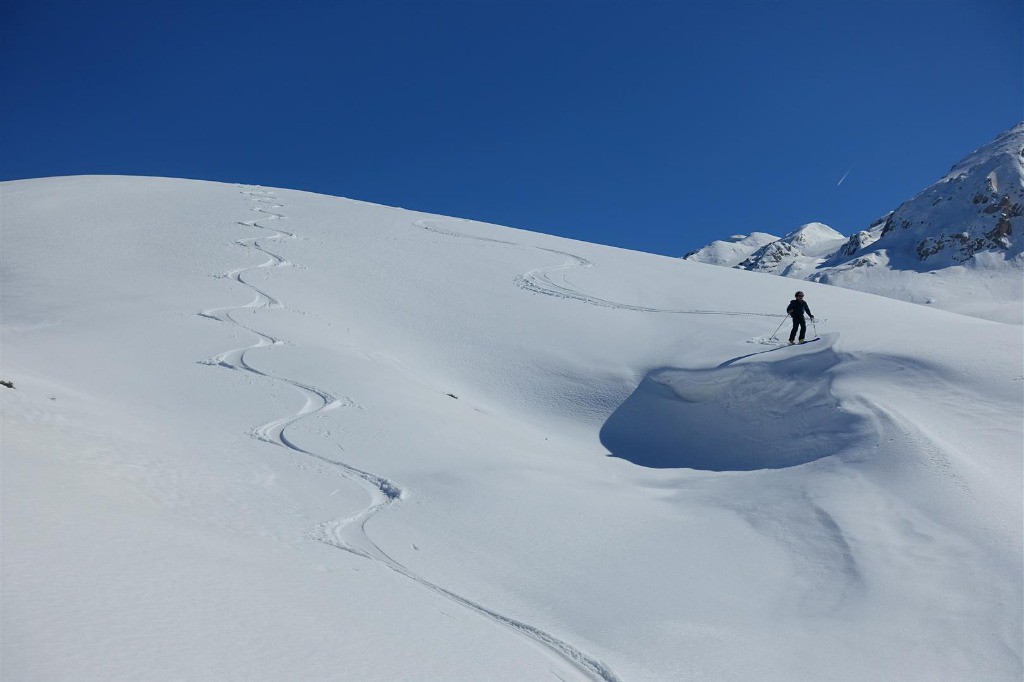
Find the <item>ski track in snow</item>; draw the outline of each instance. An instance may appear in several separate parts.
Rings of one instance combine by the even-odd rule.
[[[245,274],[256,270],[294,266],[290,262],[263,247],[260,240],[300,239],[293,233],[259,223],[286,219],[285,215],[267,210],[284,208],[275,195],[256,186],[241,186],[242,193],[261,205],[251,209],[266,216],[255,220],[239,221],[239,225],[263,230],[270,235],[236,240],[237,245],[265,254],[269,259],[262,264],[230,270],[219,277],[230,279],[252,291],[256,298],[248,304],[206,309],[198,315],[242,329],[258,337],[254,344],[225,351],[201,363],[249,373],[292,387],[306,400],[297,412],[254,428],[248,434],[256,440],[279,446],[329,465],[370,493],[371,502],[368,507],[354,515],[321,523],[309,531],[309,536],[315,540],[378,563],[433,592],[543,646],[563,659],[588,678],[606,682],[618,682],[619,678],[606,664],[589,656],[570,644],[538,628],[502,614],[430,581],[410,570],[384,552],[368,535],[365,525],[374,515],[407,496],[406,491],[390,480],[303,448],[288,438],[287,428],[300,420],[342,407],[359,407],[352,399],[337,396],[317,387],[262,371],[249,363],[246,358],[248,352],[287,343],[236,319],[232,313],[284,307],[281,302],[245,279]],[[517,285],[540,293],[581,300],[597,305],[642,309],[602,301],[551,281],[551,273],[575,267],[592,267],[592,263],[574,255],[549,249],[541,249],[569,257],[571,261],[563,266],[534,270],[517,279]],[[433,231],[508,244],[512,243],[462,235],[420,225]]]
[[[779,318],[778,314],[729,311],[664,309],[609,301],[576,289],[564,276],[569,269],[594,267],[594,263],[582,257],[558,250],[520,244],[510,241],[466,234],[442,227],[442,220],[417,220],[416,226],[437,234],[511,246],[531,248],[564,256],[570,260],[560,265],[536,268],[515,277],[515,285],[527,291],[565,299],[577,300],[591,305],[648,313],[750,316]],[[836,519],[822,507],[810,501],[809,507],[813,512],[808,519],[801,510],[793,518],[799,518],[814,546],[827,548],[829,555],[835,558],[839,575],[843,576],[844,583],[834,596],[834,604],[841,603],[847,592],[862,584],[863,579],[855,555]],[[809,540],[801,540],[763,525],[758,514],[744,513],[749,522],[767,535],[786,545],[797,557],[806,554],[804,546]],[[772,338],[759,337],[750,341],[774,346],[766,352],[790,347],[788,342],[779,342],[772,333]],[[823,580],[821,570],[809,570],[811,574],[808,579]],[[753,353],[724,363],[718,369],[729,366],[737,361],[760,353]],[[662,430],[656,425],[644,432],[657,432]],[[820,341],[815,323],[813,341]]]
[[[594,268],[594,263],[585,258],[563,251],[490,238],[471,235],[440,227],[441,220],[422,219],[415,222],[416,226],[431,232],[448,236],[512,246],[530,248],[566,257],[570,260],[560,265],[537,268],[516,276],[514,282],[515,286],[530,292],[559,298],[576,300],[594,306],[648,313],[771,317],[778,318],[778,314],[735,311],[723,311],[692,309],[674,309],[656,308],[612,301],[595,296],[579,290],[567,280],[566,271],[578,268]]]

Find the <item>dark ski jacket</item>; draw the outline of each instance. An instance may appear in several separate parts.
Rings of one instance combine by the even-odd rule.
[[[787,308],[787,313],[795,318],[803,318],[805,311],[808,316],[814,317],[805,301],[798,299],[793,299],[789,304]]]

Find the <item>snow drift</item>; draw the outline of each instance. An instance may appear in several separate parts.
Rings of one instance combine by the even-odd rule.
[[[722,471],[747,471],[795,466],[840,453],[848,445],[870,437],[863,419],[844,409],[830,389],[829,370],[841,362],[831,346],[837,337],[833,333],[819,343],[786,350],[784,359],[774,362],[743,362],[769,351],[761,351],[731,359],[712,369],[683,370],[679,369],[659,370],[648,375],[602,427],[601,442],[613,454],[643,466]]]

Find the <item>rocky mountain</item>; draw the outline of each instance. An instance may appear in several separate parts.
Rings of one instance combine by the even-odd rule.
[[[846,243],[846,237],[827,225],[815,222],[804,225],[783,237],[765,245],[758,249],[737,266],[743,269],[776,274],[786,276],[798,276],[798,273],[812,270],[840,246]]]
[[[685,259],[786,276],[851,288],[995,320],[1020,324],[1024,321],[1024,280],[1024,258],[1020,234],[1024,229],[1024,122],[1009,129],[953,166],[947,175],[848,239],[821,223],[811,223],[782,238],[766,243],[735,264],[708,258],[712,245],[685,255]]]

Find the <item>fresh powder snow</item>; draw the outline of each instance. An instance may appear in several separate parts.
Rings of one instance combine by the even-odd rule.
[[[769,274],[726,268],[300,191],[174,179],[89,176],[2,182],[2,254],[3,408],[3,679],[376,680],[1020,680],[1022,673],[1022,327],[813,282],[799,282],[815,315],[807,345],[777,345],[789,331],[784,310],[798,282]]]

